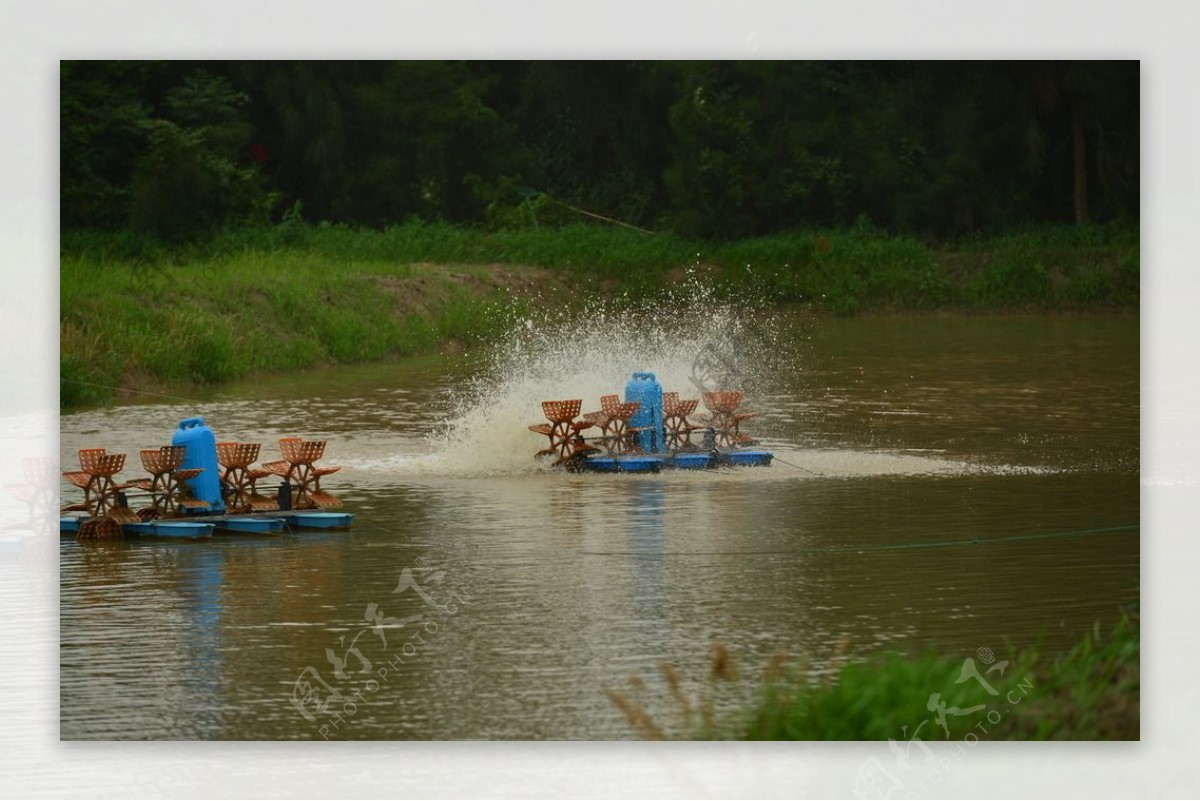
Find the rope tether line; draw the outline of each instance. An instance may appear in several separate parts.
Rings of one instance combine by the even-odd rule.
[[[190,398],[186,397],[131,388],[122,387],[86,381],[79,379],[64,379],[68,383],[78,384],[111,390],[118,393],[126,393],[165,398],[193,403],[198,401],[194,398]]]
[[[787,461],[773,454],[772,460],[816,476],[827,477],[826,474],[803,467]]]

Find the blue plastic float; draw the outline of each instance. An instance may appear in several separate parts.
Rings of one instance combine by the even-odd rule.
[[[318,529],[342,529],[349,528],[353,521],[353,515],[346,513],[314,512],[284,513],[280,518],[290,527],[295,528]]]

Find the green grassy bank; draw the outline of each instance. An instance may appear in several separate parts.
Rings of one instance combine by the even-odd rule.
[[[903,746],[915,735],[924,741],[1025,740],[1137,740],[1140,736],[1140,633],[1137,614],[1133,612],[1105,631],[1099,624],[1071,650],[1056,658],[1047,658],[1032,647],[1013,654],[902,655],[886,654],[863,662],[828,666],[817,676],[810,667],[775,660],[735,713],[718,712],[717,702],[751,679],[740,674],[731,656],[718,644],[704,686],[690,698],[670,665],[659,666],[665,687],[657,704],[648,698],[648,684],[640,676],[631,677],[630,688],[608,693],[638,735],[648,739],[847,740],[895,740]],[[911,761],[920,763],[919,747],[910,748]]]
[[[504,325],[501,310],[546,296],[567,297],[566,284],[583,285],[579,295],[624,294],[634,302],[685,279],[690,271],[725,297],[746,293],[781,304],[806,304],[818,312],[843,315],[879,311],[1137,309],[1139,294],[1139,234],[1137,229],[1106,226],[1050,227],[941,245],[886,234],[863,224],[851,229],[781,235],[726,243],[705,243],[597,224],[495,231],[413,222],[379,231],[291,220],[272,227],[228,232],[196,244],[167,244],[131,233],[65,232],[61,249],[61,404],[65,407],[111,401],[119,388],[143,389],[225,381],[263,371],[293,371],[320,365],[396,358],[489,336]]]
[[[257,373],[297,371],[324,365],[378,361],[463,345],[502,324],[496,309],[522,302],[511,290],[548,279],[534,271],[435,266],[349,258],[335,260],[306,251],[249,251],[175,264],[140,265],[63,255],[61,268],[60,403],[63,407],[108,402],[125,390],[150,391],[221,382]]]

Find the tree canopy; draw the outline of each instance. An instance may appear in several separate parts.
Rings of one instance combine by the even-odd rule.
[[[175,62],[66,61],[61,64],[61,216],[64,229],[129,227],[172,239],[198,236],[224,226],[264,224],[290,211],[308,219],[384,228],[411,218],[490,226],[553,224],[583,210],[641,227],[715,239],[860,223],[934,238],[1039,222],[1136,221],[1139,213],[1139,64],[1135,61],[917,61],[613,61]]]

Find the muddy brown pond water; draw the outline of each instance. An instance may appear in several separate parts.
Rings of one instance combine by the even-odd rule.
[[[65,738],[291,739],[616,739],[636,736],[605,694],[639,672],[655,697],[659,662],[673,662],[690,691],[702,686],[714,642],[724,643],[751,677],[778,652],[811,660],[814,671],[884,650],[969,655],[988,647],[998,654],[1038,641],[1047,657],[1070,647],[1097,621],[1111,623],[1139,594],[1139,319],[1134,315],[776,320],[771,348],[790,354],[768,377],[754,351],[729,351],[747,382],[748,429],[778,455],[771,468],[633,475],[569,475],[535,464],[540,399],[580,397],[590,410],[604,391],[619,392],[632,370],[655,370],[666,388],[694,398],[694,354],[713,344],[706,329],[639,340],[637,332],[506,344],[507,378],[481,353],[266,378],[204,391],[189,401],[160,399],[61,416],[61,459],[68,467],[88,445],[128,453],[168,442],[179,419],[200,414],[223,440],[262,441],[264,458],[277,458],[275,440],[289,433],[329,441],[324,462],[344,466],[324,483],[356,517],[351,531],[217,537],[209,541],[61,542],[61,736]],[[292,703],[309,690],[342,695],[334,704]]]

